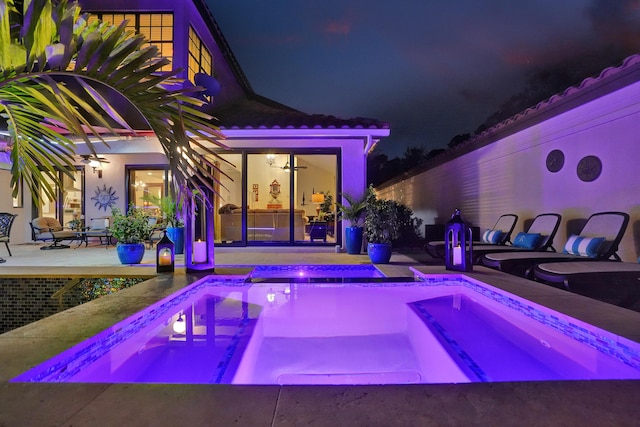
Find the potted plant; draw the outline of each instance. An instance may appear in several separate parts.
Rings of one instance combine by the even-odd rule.
[[[347,193],[342,194],[343,198],[348,202],[348,206],[337,201],[336,204],[341,218],[350,222],[350,226],[345,228],[346,249],[348,254],[360,254],[362,246],[363,232],[363,216],[366,210],[367,200],[372,193],[372,187],[368,187],[364,194],[359,199]]]
[[[142,260],[145,250],[145,241],[151,233],[153,228],[149,221],[149,216],[142,208],[136,208],[132,206],[125,215],[117,208],[112,209],[112,214],[113,220],[109,229],[113,237],[117,239],[117,254],[122,264],[139,264]]]
[[[399,237],[399,223],[398,223],[396,202],[391,200],[377,199],[375,195],[371,194],[366,204],[365,235],[368,243],[367,250],[371,262],[375,264],[388,263],[391,257],[392,247],[391,242]]]
[[[181,210],[181,206],[176,203],[171,195],[161,197],[150,195],[145,195],[142,199],[158,207],[163,217],[164,222],[167,224],[166,231],[167,236],[171,239],[175,246],[175,254],[184,254],[184,224],[178,216],[178,212]]]

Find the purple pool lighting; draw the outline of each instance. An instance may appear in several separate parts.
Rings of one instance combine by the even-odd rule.
[[[640,379],[640,345],[462,275],[422,276],[418,282],[304,283],[249,283],[230,276],[205,278],[17,377],[11,381],[55,382],[160,383],[283,384],[386,384],[598,379]]]

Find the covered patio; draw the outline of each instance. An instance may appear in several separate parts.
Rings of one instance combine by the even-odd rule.
[[[640,415],[637,401],[640,385],[639,381],[588,381],[365,386],[257,386],[122,384],[40,384],[7,382],[17,375],[200,278],[178,267],[175,274],[163,274],[129,288],[0,335],[0,352],[4,366],[0,372],[0,425],[185,425],[229,425],[233,423],[248,425],[391,425],[395,424],[442,425],[633,425]],[[155,275],[155,252],[147,251],[141,266],[120,266],[114,248],[94,247],[41,252],[38,245],[12,245],[12,255],[0,268],[0,279],[16,276],[26,277],[125,275]],[[481,267],[475,267],[469,276],[632,340],[640,341],[640,313],[624,309]],[[368,264],[368,255],[348,255],[327,247],[284,248],[216,248],[216,274],[247,273],[252,265],[285,264]],[[394,277],[411,276],[410,266],[427,273],[446,273],[444,266],[421,255],[394,253],[390,264],[379,266],[386,275]]]

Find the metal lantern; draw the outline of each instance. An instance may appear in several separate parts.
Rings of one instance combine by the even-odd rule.
[[[187,273],[196,272],[215,272],[214,241],[214,212],[212,207],[202,199],[196,199],[194,202],[194,208],[192,213],[186,216],[185,225],[185,265]],[[207,188],[201,186],[200,191],[208,200],[213,200],[213,193]]]
[[[175,246],[172,240],[168,238],[165,230],[161,239],[157,244],[156,251],[156,257],[157,273],[174,272],[175,268]]]
[[[447,270],[462,271],[467,272],[472,270],[473,261],[472,252],[472,227],[462,219],[459,209],[456,209],[450,221],[446,223],[445,232],[445,266]]]

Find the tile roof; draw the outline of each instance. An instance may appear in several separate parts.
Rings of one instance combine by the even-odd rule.
[[[294,109],[258,95],[254,94],[252,97],[239,99],[234,102],[225,104],[219,107],[214,107],[206,112],[217,118],[219,127],[224,130],[235,129],[389,129],[389,124],[374,119],[364,118],[357,118],[343,119],[331,115],[313,114],[308,114]]]
[[[640,63],[640,53],[624,59],[619,66],[606,68],[598,76],[586,78],[578,85],[570,87],[560,93],[556,94],[517,114],[472,137],[459,145],[467,145],[482,139],[490,138],[494,135],[498,135],[511,129],[515,131],[545,120],[605,95],[621,88],[639,81]]]

